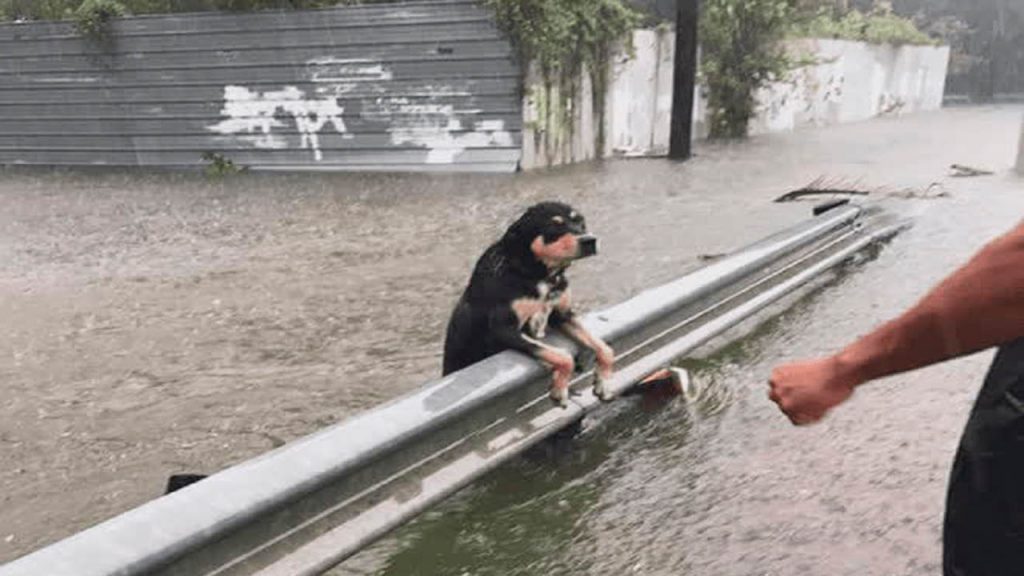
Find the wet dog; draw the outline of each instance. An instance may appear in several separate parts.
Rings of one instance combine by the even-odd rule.
[[[505,350],[515,350],[526,354],[549,366],[554,371],[550,397],[560,405],[567,406],[569,381],[575,370],[575,361],[569,352],[542,342],[549,328],[558,328],[578,344],[594,351],[597,363],[596,394],[603,399],[604,393],[601,383],[611,376],[615,354],[607,344],[587,331],[577,318],[573,310],[566,271],[574,261],[596,253],[596,239],[588,233],[583,215],[564,203],[543,202],[531,207],[509,227],[500,240],[490,246],[478,260],[465,290],[455,307],[448,325],[444,349],[443,373],[447,375]]]
[[[542,342],[549,327],[559,328],[572,339],[595,352],[599,376],[595,381],[595,394],[604,399],[600,383],[610,377],[615,355],[608,345],[588,332],[574,315],[566,272],[573,261],[596,254],[596,239],[587,233],[584,217],[568,205],[548,201],[529,208],[478,261],[469,282],[450,319],[444,349],[444,375],[452,373],[504,350],[511,349],[526,353],[551,367],[554,373],[551,397],[561,405],[567,404],[569,381],[575,370],[575,359],[566,351]],[[179,474],[168,478],[165,493],[171,493],[206,478],[196,474]]]

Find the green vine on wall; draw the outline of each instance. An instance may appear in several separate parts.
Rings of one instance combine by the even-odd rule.
[[[592,81],[592,96],[597,117],[603,119],[609,55],[613,46],[631,38],[632,30],[641,23],[641,15],[624,0],[486,0],[486,4],[495,12],[498,24],[515,46],[519,60],[524,69],[532,62],[537,66],[544,82],[544,95],[537,95],[538,107],[545,122],[556,121],[571,134],[573,130],[573,100],[578,91],[578,82],[581,72],[589,71]],[[597,150],[603,149],[603,120],[599,123]],[[558,98],[552,97],[556,85]]]
[[[125,7],[117,0],[84,0],[72,14],[72,18],[76,29],[81,35],[98,43],[109,46],[112,42],[110,27],[113,19],[124,16],[126,12]]]

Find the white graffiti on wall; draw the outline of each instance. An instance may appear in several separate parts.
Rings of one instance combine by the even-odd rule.
[[[389,130],[391,143],[396,145],[410,144],[426,148],[428,152],[425,162],[429,164],[453,164],[457,156],[470,148],[505,147],[515,146],[512,134],[505,129],[504,120],[486,120],[474,122],[472,130],[466,130],[457,115],[464,114],[479,114],[481,110],[458,110],[451,104],[438,104],[434,103],[416,104],[405,98],[378,98],[375,115],[393,117],[393,125]]]
[[[307,74],[311,82],[317,85],[316,92],[321,95],[326,94],[340,96],[354,91],[361,86],[372,91],[384,92],[382,84],[393,79],[392,71],[379,61],[364,59],[341,59],[330,57],[324,57],[307,61]]]
[[[426,164],[453,164],[458,155],[471,148],[512,147],[514,143],[511,133],[506,130],[502,120],[479,121],[474,123],[472,131],[465,130],[460,120],[451,117],[445,126],[427,127],[401,127],[390,130],[392,144],[399,145],[407,143],[424,147],[429,150],[426,159]]]
[[[286,124],[279,119],[280,114],[291,116],[294,125],[301,138],[301,148],[312,150],[317,161],[323,160],[318,135],[329,123],[339,134],[345,134],[347,129],[342,117],[344,110],[332,96],[320,99],[306,97],[303,91],[291,85],[281,90],[261,93],[242,86],[229,86],[224,89],[224,104],[220,114],[227,117],[219,123],[209,126],[209,130],[228,136],[235,136],[259,148],[280,149],[287,148],[287,142],[278,135],[272,133],[274,128],[283,128]]]
[[[315,161],[321,161],[320,135],[329,125],[345,139],[353,139],[344,120],[345,108],[338,103],[341,97],[357,102],[360,120],[368,123],[383,124],[393,146],[411,145],[425,149],[427,164],[451,164],[468,148],[514,147],[513,137],[502,120],[483,120],[474,122],[471,130],[465,127],[461,118],[467,116],[479,116],[483,110],[459,108],[450,103],[438,103],[442,99],[471,97],[470,92],[454,90],[448,86],[424,86],[407,97],[386,97],[393,76],[391,70],[379,61],[364,59],[340,59],[325,57],[307,61],[306,72],[316,94],[308,95],[296,86],[286,86],[279,90],[261,92],[243,86],[225,85],[221,121],[206,128],[211,131],[246,142],[260,149],[287,149],[288,142],[279,131],[292,124],[300,136],[302,148],[312,150]]]

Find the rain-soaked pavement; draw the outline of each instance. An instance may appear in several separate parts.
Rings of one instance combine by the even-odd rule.
[[[586,310],[610,304],[700,265],[698,255],[726,252],[808,216],[808,203],[772,204],[770,199],[825,175],[895,192],[948,191],[949,198],[887,200],[918,223],[872,261],[827,285],[739,344],[700,363],[697,376],[716,400],[691,408],[675,404],[653,414],[634,409],[626,402],[592,424],[570,451],[555,460],[524,461],[505,467],[337,571],[341,574],[489,574],[900,575],[937,573],[939,527],[948,462],[988,356],[984,354],[868,386],[823,425],[795,430],[766,401],[763,380],[776,361],[827,352],[900,310],[980,245],[1024,215],[1024,182],[1010,175],[1022,109],[1008,107],[960,109],[762,138],[741,145],[703,147],[693,162],[622,161],[521,176],[241,176],[214,183],[188,175],[9,171],[0,178],[0,461],[0,563],[156,497],[170,471],[216,471],[401,394],[439,374],[443,323],[477,255],[529,202],[556,197],[579,206],[601,238],[602,254],[574,270],[574,291]],[[996,169],[995,176],[961,179],[946,176],[952,162]]]

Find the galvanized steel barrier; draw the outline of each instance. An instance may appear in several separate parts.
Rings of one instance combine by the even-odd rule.
[[[1016,165],[1016,170],[1018,174],[1024,176],[1024,120],[1022,120],[1020,140],[1018,146],[1018,155]]]
[[[548,436],[575,423],[602,404],[590,391],[588,374],[574,381],[575,394],[569,408],[556,408],[545,398],[549,375],[524,355],[503,353],[350,420],[223,471],[175,493],[165,496],[0,568],[0,576],[229,575],[293,576],[320,574],[412,517]],[[750,246],[679,279],[585,318],[587,326],[614,345],[620,356],[619,370],[608,387],[618,395],[647,375],[663,367],[880,240],[896,234],[905,224],[882,212],[846,206],[837,208]],[[567,340],[552,337],[559,345],[570,346]]]

